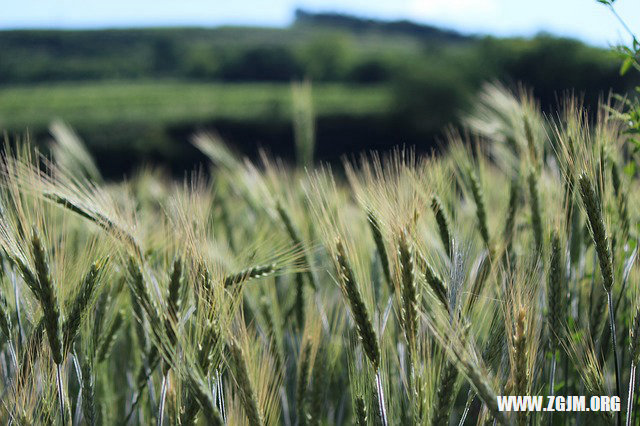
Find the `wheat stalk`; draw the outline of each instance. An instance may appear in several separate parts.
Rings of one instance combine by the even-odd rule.
[[[626,420],[626,426],[630,426],[632,424],[633,406],[635,403],[634,396],[637,365],[640,358],[640,309],[636,308],[634,316],[631,323],[629,340],[630,344],[630,358],[631,356],[629,379]]]

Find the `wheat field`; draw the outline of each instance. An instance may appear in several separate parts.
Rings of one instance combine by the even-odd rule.
[[[5,145],[0,174],[0,421],[4,424],[310,425],[585,424],[637,424],[640,398],[635,390],[636,365],[640,356],[640,305],[637,261],[639,181],[625,128],[626,117],[614,102],[604,101],[597,111],[586,111],[576,97],[563,100],[552,114],[544,115],[530,93],[487,84],[460,129],[450,131],[439,155],[416,155],[410,148],[346,159],[341,167],[313,166],[308,150],[305,165],[293,166],[265,154],[256,162],[237,156],[214,134],[198,134],[192,141],[212,162],[177,182],[158,169],[146,167],[124,182],[107,182],[74,132],[60,123],[54,125],[50,155],[40,155],[28,140]],[[620,395],[620,413],[500,412],[497,395]],[[299,141],[313,136],[300,113]]]

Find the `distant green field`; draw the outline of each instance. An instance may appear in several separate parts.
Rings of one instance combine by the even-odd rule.
[[[163,81],[159,82],[112,82],[68,83],[7,87],[0,88],[0,128],[14,131],[26,128],[41,128],[57,117],[75,125],[90,126],[95,124],[124,123],[150,123],[162,125],[220,119],[252,120],[257,119],[289,120],[291,107],[291,90],[289,84],[259,83],[201,83]],[[391,104],[391,93],[389,87],[377,86],[358,86],[339,84],[322,84],[313,86],[315,112],[318,116],[340,114],[359,116],[386,112]]]

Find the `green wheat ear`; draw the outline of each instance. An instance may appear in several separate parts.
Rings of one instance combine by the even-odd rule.
[[[354,404],[355,417],[357,426],[368,426],[366,406],[364,399],[361,395],[357,395],[355,399]]]
[[[342,241],[339,238],[336,242],[336,258],[339,278],[350,306],[357,330],[365,352],[376,371],[380,363],[380,350],[378,344],[378,339],[369,315],[357,285],[354,273],[347,257]]]
[[[509,244],[513,238],[519,203],[521,189],[519,180],[515,178],[511,180],[510,190],[509,201],[507,213],[507,217],[505,221],[504,234],[504,240]]]
[[[392,282],[389,261],[386,250],[383,235],[382,235],[380,223],[374,213],[370,210],[367,210],[367,217],[369,225],[371,230],[383,271],[386,280],[391,292],[394,292],[395,288]]]
[[[46,329],[53,360],[58,365],[62,364],[63,356],[63,344],[61,320],[61,314],[56,293],[52,279],[50,275],[48,258],[39,236],[34,228],[31,241],[35,270],[35,276],[37,280],[38,290],[37,296],[43,309],[44,328]]]
[[[85,421],[87,425],[92,426],[100,424],[99,416],[100,410],[96,410],[95,395],[95,382],[93,364],[88,358],[85,358],[82,363],[82,381],[81,385],[82,393],[81,391],[82,399],[82,410]]]
[[[263,423],[262,416],[260,415],[259,406],[254,389],[249,377],[246,361],[242,350],[238,344],[232,341],[228,346],[234,372],[242,403],[250,425],[253,426],[261,426]]]
[[[294,246],[302,250],[302,261],[306,270],[305,274],[308,278],[310,284],[314,290],[318,289],[314,274],[312,272],[311,264],[307,252],[304,248],[300,234],[293,222],[290,215],[279,201],[276,206],[276,209],[285,227]]]
[[[446,359],[440,373],[439,382],[433,407],[433,414],[431,425],[436,426],[447,424],[448,422],[456,393],[454,391],[455,385],[458,375],[458,370],[455,364]]]
[[[417,310],[418,301],[417,290],[415,278],[415,261],[413,247],[408,243],[406,230],[400,234],[398,249],[399,262],[401,271],[402,301],[402,314],[406,340],[410,348],[415,348],[418,325],[418,308]]]
[[[487,221],[486,202],[485,204],[484,192],[482,188],[478,177],[475,171],[469,167],[467,171],[472,193],[473,198],[476,205],[476,214],[480,233],[483,241],[487,247],[490,247],[490,239]]]
[[[0,331],[4,336],[5,340],[11,340],[11,332],[12,326],[11,315],[10,317],[7,301],[3,293],[4,292],[0,292]],[[0,347],[2,346],[2,342],[0,340]]]
[[[531,222],[535,243],[536,251],[540,254],[542,253],[543,241],[543,236],[542,219],[539,196],[538,183],[538,175],[536,170],[532,168],[527,177],[529,192],[531,212]]]
[[[447,213],[440,199],[437,195],[433,195],[431,203],[431,207],[436,219],[441,240],[448,256],[451,256],[451,242],[452,238],[451,229],[449,218]]]
[[[448,297],[447,294],[447,289],[444,281],[441,277],[425,259],[421,259],[425,267],[425,271],[424,273],[426,282],[440,302],[444,305],[447,310],[450,310]]]
[[[627,199],[623,191],[619,168],[617,162],[611,158],[612,182],[617,205],[619,218],[622,226],[623,235],[625,238],[629,235],[630,221],[628,210]]]
[[[514,367],[514,395],[526,395],[528,391],[529,373],[527,367],[527,341],[525,317],[526,313],[524,309],[520,309],[517,315],[515,329],[515,334],[513,338]],[[526,425],[527,413],[518,413],[518,424],[522,426]]]
[[[298,424],[299,426],[303,426],[307,424],[307,411],[306,407],[308,378],[309,374],[311,351],[311,345],[309,341],[306,341],[303,348],[302,348],[298,362],[298,366],[296,390],[296,401]]]
[[[327,368],[326,351],[321,343],[317,351],[312,372],[312,383],[309,407],[309,425],[314,426],[320,426],[323,412],[323,398],[328,380],[327,375],[328,371]]]
[[[555,352],[559,345],[558,336],[563,325],[563,319],[565,314],[564,307],[564,298],[563,294],[564,284],[563,272],[562,247],[559,235],[554,231],[551,241],[551,251],[547,289],[548,307],[549,334],[551,345],[551,349]]]
[[[91,300],[96,291],[98,285],[99,273],[105,261],[93,263],[85,276],[81,284],[79,293],[74,300],[67,318],[63,325],[63,336],[65,352],[69,350],[77,334],[82,318],[89,306]]]
[[[109,327],[101,337],[98,344],[98,348],[96,358],[97,362],[101,363],[107,359],[110,353],[119,332],[123,324],[123,316],[122,312],[118,312]]]
[[[579,178],[579,184],[581,196],[584,204],[597,254],[603,279],[603,284],[607,292],[611,291],[613,284],[613,270],[611,250],[609,245],[599,200],[596,196],[592,183],[588,176],[583,172]]]
[[[254,279],[265,277],[270,275],[276,272],[276,264],[269,264],[267,265],[259,265],[248,268],[241,271],[237,273],[229,275],[224,278],[223,282],[225,287],[231,287],[237,284]]]

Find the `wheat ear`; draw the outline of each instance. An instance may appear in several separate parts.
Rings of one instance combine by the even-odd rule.
[[[549,395],[555,395],[554,383],[556,366],[556,354],[559,344],[559,339],[558,335],[564,322],[564,285],[562,253],[562,248],[560,238],[557,232],[554,232],[551,239],[551,249],[547,287],[548,316],[548,328],[550,347],[552,357],[550,370],[549,391]]]
[[[538,175],[536,170],[532,168],[529,172],[527,179],[529,191],[531,214],[531,222],[535,243],[536,250],[539,255],[542,254],[543,240],[542,218],[541,214],[538,185]]]
[[[312,374],[312,386],[310,398],[309,417],[309,426],[319,426],[321,422],[323,395],[327,382],[326,355],[322,345],[320,345],[316,354]]]
[[[614,311],[612,295],[612,289],[614,280],[613,275],[613,264],[611,250],[608,240],[601,209],[600,201],[596,196],[592,183],[588,176],[583,172],[579,178],[580,193],[583,201],[589,222],[592,236],[595,246],[603,279],[603,283],[607,296],[609,315],[609,319],[614,357],[616,385],[616,395],[620,397],[620,377]],[[621,424],[621,413],[619,410],[618,415],[618,424]]]
[[[215,403],[207,386],[195,377],[192,370],[187,370],[186,382],[189,390],[202,409],[206,419],[205,424],[212,426],[224,426],[225,423],[216,407]],[[192,424],[190,423],[181,423],[184,424]]]
[[[311,344],[307,341],[302,348],[298,362],[297,380],[296,389],[296,406],[297,410],[298,426],[305,426],[307,423],[307,419],[306,404],[308,379],[310,366],[311,348]]]
[[[351,309],[359,336],[366,354],[372,364],[374,371],[378,369],[380,362],[380,350],[378,344],[378,339],[369,315],[359,290],[355,279],[355,275],[349,262],[342,242],[339,238],[336,242],[336,258],[339,278]]]
[[[63,353],[61,318],[60,309],[53,282],[50,275],[48,259],[40,238],[35,229],[32,236],[32,249],[38,289],[37,295],[43,310],[44,325],[46,329],[52,355],[54,362],[58,365],[62,363]]]
[[[490,247],[490,238],[488,229],[486,207],[483,189],[482,188],[478,177],[476,173],[473,169],[469,168],[468,171],[468,175],[471,186],[472,195],[476,206],[476,214],[480,233],[483,241],[487,247]]]
[[[198,350],[198,364],[205,378],[209,373],[212,359],[211,355],[213,350],[220,340],[220,336],[215,322],[211,321],[207,321],[203,335],[203,338]],[[184,408],[180,417],[180,423],[186,425],[192,424],[196,418],[200,407],[196,398],[192,393],[188,393],[184,404]]]
[[[178,321],[178,316],[180,304],[180,292],[182,284],[182,260],[177,256],[174,260],[169,281],[167,303],[167,316],[165,319],[165,326],[167,337],[172,348],[176,346],[177,340],[176,331],[174,327],[177,327]],[[157,425],[162,426],[163,424],[167,390],[169,385],[169,374],[170,367],[169,363],[163,361],[162,366],[162,378],[160,402],[158,410]]]
[[[448,424],[451,411],[454,401],[455,394],[454,389],[458,374],[458,370],[454,362],[446,360],[442,368],[439,379],[439,384],[434,402],[433,409],[434,414],[432,418],[431,425],[436,426]]]
[[[441,277],[424,258],[423,262],[425,266],[425,280],[440,302],[444,305],[447,310],[449,310],[449,303],[447,293],[447,289],[443,279]]]
[[[60,409],[60,416],[62,424],[66,424],[65,417],[65,401],[63,385],[61,364],[63,360],[63,345],[61,313],[53,282],[50,275],[49,266],[47,255],[39,236],[34,228],[32,235],[31,243],[35,269],[35,275],[37,280],[38,298],[43,310],[44,326],[46,330],[52,357],[56,366],[56,379],[58,391],[58,397]]]
[[[260,265],[251,267],[243,270],[237,273],[229,275],[224,278],[224,286],[228,288],[237,284],[254,279],[260,278],[268,276],[272,274],[276,271],[276,264],[270,264],[268,265]]]
[[[431,201],[431,207],[435,217],[439,232],[442,243],[448,256],[452,256],[451,249],[451,244],[452,238],[451,227],[448,215],[446,210],[442,202],[438,196],[434,195]]]
[[[110,353],[119,331],[122,326],[123,322],[123,314],[120,312],[118,312],[111,323],[109,327],[101,337],[96,355],[96,359],[99,364],[106,360]]]
[[[357,426],[368,426],[366,407],[364,399],[361,395],[357,395],[354,402],[355,408],[354,406],[355,416],[355,422]]]
[[[73,302],[67,318],[63,325],[63,339],[65,353],[69,350],[76,336],[83,316],[88,307],[95,290],[98,283],[98,277],[100,270],[100,263],[93,263],[86,274],[80,287],[80,290]]]
[[[629,234],[630,222],[627,204],[627,198],[624,194],[622,188],[622,182],[620,177],[620,173],[617,162],[612,159],[611,161],[612,181],[614,192],[616,199],[619,217],[622,227],[624,237],[626,238]]]
[[[306,270],[306,274],[310,284],[315,291],[317,288],[317,284],[314,276],[312,272],[311,264],[307,253],[302,242],[302,239],[289,214],[279,201],[276,206],[276,209],[295,247],[302,250],[302,261]]]
[[[175,346],[177,338],[175,327],[177,326],[180,306],[181,301],[180,296],[182,284],[182,262],[180,258],[176,257],[173,262],[172,269],[170,273],[169,280],[167,302],[167,316],[165,319],[165,326],[168,339],[171,346]],[[166,364],[162,367],[166,376],[168,366]]]
[[[514,367],[514,395],[528,395],[528,380],[529,376],[527,366],[527,354],[526,349],[527,345],[526,326],[525,322],[526,316],[526,312],[523,308],[518,311],[516,320],[515,333],[513,339]],[[527,412],[518,414],[518,424],[523,426],[526,424]]]
[[[395,290],[392,282],[389,261],[379,221],[373,212],[369,210],[367,213],[367,217],[377,251],[380,260],[384,275],[391,292]]]
[[[583,201],[589,222],[592,236],[595,245],[598,258],[603,279],[603,284],[607,292],[610,292],[613,285],[613,273],[612,258],[599,201],[596,195],[590,178],[583,172],[579,178],[579,182],[581,197]]]
[[[95,392],[93,370],[92,362],[87,358],[85,358],[82,364],[82,410],[85,422],[87,425],[92,426],[100,424],[99,417],[99,410],[96,410],[95,401]]]
[[[418,310],[417,312],[418,298],[415,277],[415,263],[413,247],[408,243],[406,231],[402,231],[400,235],[398,246],[398,253],[401,272],[402,296],[402,313],[405,336],[411,353],[415,347],[417,335],[418,323]]]
[[[0,291],[0,331],[4,336],[7,341],[11,341],[11,334],[12,324],[11,317],[9,313],[7,301],[3,293]]]
[[[234,368],[235,376],[243,406],[249,422],[250,426],[261,426],[263,423],[262,416],[260,415],[258,403],[254,389],[249,377],[246,361],[242,350],[236,342],[231,341],[228,346],[231,357],[232,364]]]

